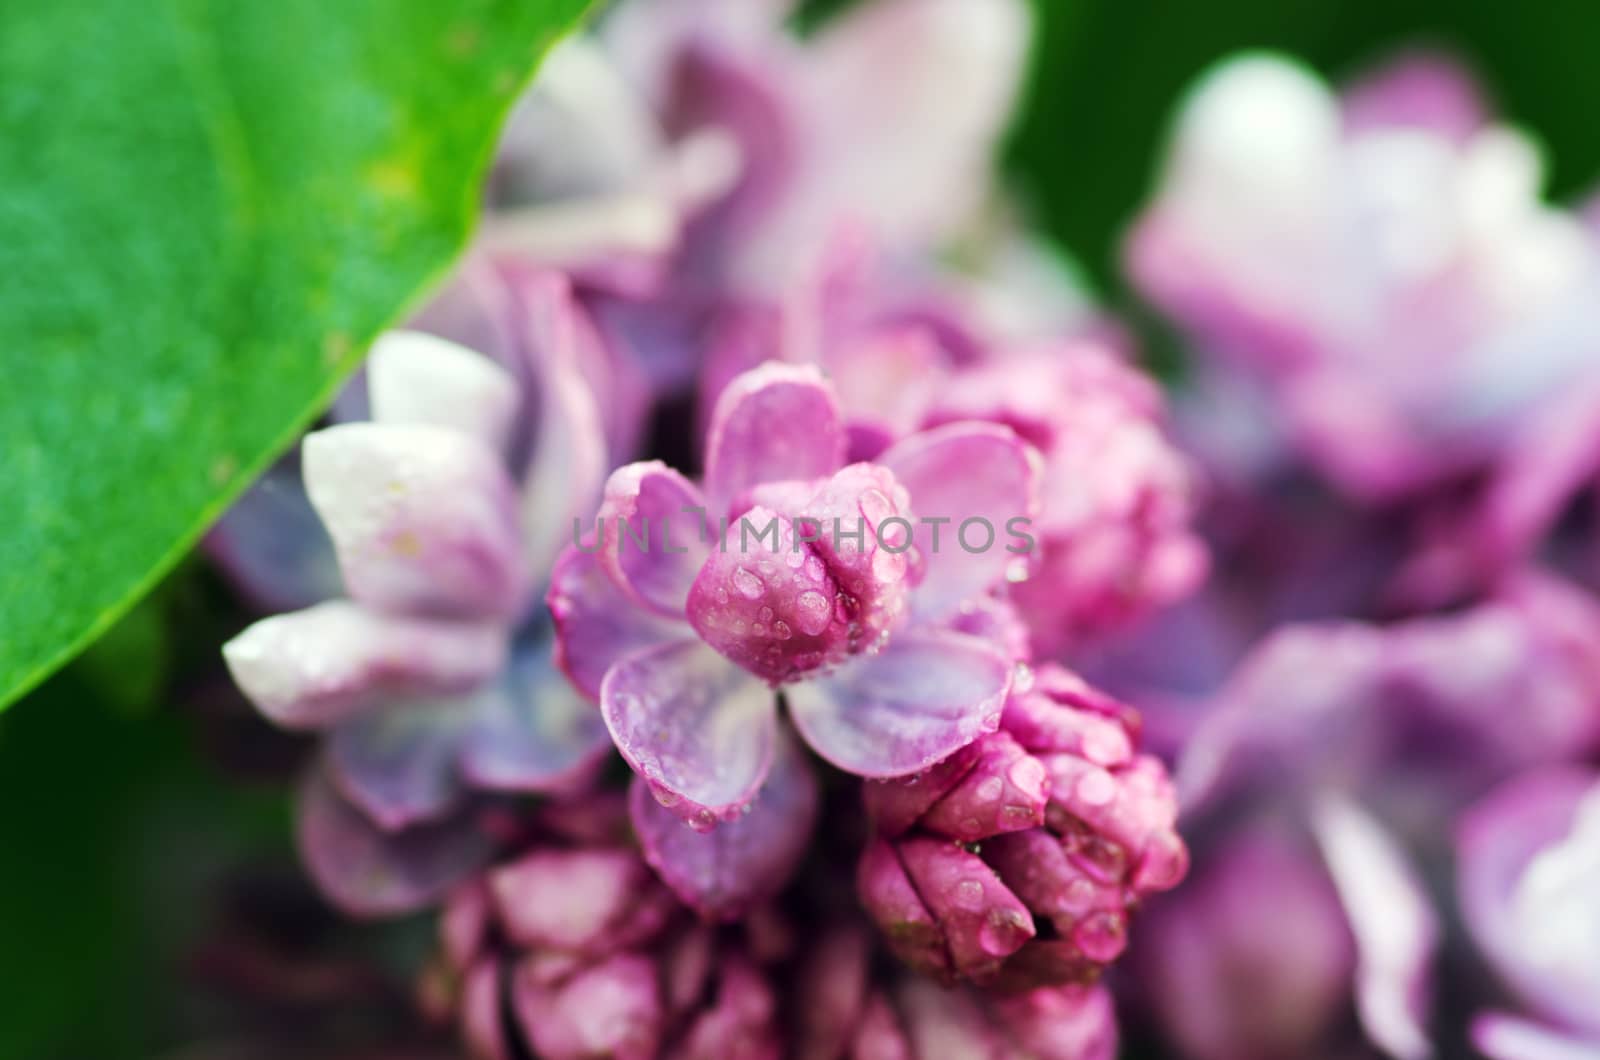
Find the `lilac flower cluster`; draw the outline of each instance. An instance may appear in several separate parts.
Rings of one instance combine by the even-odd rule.
[[[1198,1060],[1449,1053],[1433,1003],[1452,870],[1472,939],[1512,993],[1475,1024],[1478,1048],[1505,1060],[1551,1060],[1600,1047],[1591,870],[1600,866],[1600,609],[1593,518],[1574,503],[1600,472],[1600,245],[1580,218],[1537,199],[1537,155],[1443,59],[1411,56],[1338,94],[1282,58],[1245,56],[1207,75],[1181,109],[1167,166],[1126,244],[1131,281],[1185,336],[1192,366],[1171,400],[1137,367],[1126,331],[1090,306],[1046,248],[1016,229],[988,174],[1027,44],[1026,7],[1014,0],[867,0],[802,40],[785,28],[781,0],[630,0],[554,53],[505,131],[478,238],[450,282],[406,329],[388,333],[320,427],[212,532],[210,553],[264,617],[224,649],[235,683],[271,722],[321,735],[298,802],[300,853],[321,891],[355,917],[437,910],[440,942],[418,986],[420,1008],[481,1057],[1023,1057],[1110,1060],[1120,1036],[1104,971],[1125,955],[1119,999],[1145,1033]]]

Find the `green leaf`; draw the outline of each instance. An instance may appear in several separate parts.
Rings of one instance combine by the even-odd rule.
[[[465,241],[494,132],[542,53],[580,15],[586,0],[153,0],[27,0],[0,5],[0,512],[0,706],[13,700],[105,630],[191,546],[206,526],[329,400],[370,340],[440,274]]]

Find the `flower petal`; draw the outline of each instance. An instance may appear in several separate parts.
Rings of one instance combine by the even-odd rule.
[[[1600,1041],[1570,1037],[1560,1031],[1508,1015],[1492,1012],[1478,1016],[1472,1024],[1471,1035],[1474,1046],[1492,1060],[1600,1060]]]
[[[839,768],[866,777],[896,777],[924,770],[988,731],[994,731],[1011,679],[1011,667],[1004,655],[978,639],[945,631],[912,631],[895,635],[880,653],[853,661],[829,675],[786,687],[784,692],[795,727],[816,752]]]
[[[1069,984],[1033,990],[1019,995],[997,997],[991,1002],[994,1020],[1025,1055],[1043,1060],[1114,1060],[1118,1053],[1118,1026],[1111,993],[1103,984]]]
[[[1437,919],[1417,878],[1390,836],[1364,811],[1349,801],[1330,799],[1319,804],[1313,816],[1313,828],[1351,926],[1358,950],[1356,1008],[1366,1034],[1384,1051],[1402,1060],[1421,1060],[1433,1053],[1427,1030],[1431,961],[1438,934]]]
[[[578,1060],[596,1056],[655,1057],[665,1028],[654,964],[648,957],[624,953],[589,967],[556,985],[545,985],[530,973],[529,963],[538,958],[530,955],[515,971],[512,984],[512,1008],[535,1054],[550,1060]]]
[[[963,421],[919,433],[897,443],[877,460],[892,471],[910,495],[911,506],[917,517],[916,546],[926,565],[926,577],[912,598],[917,614],[940,618],[1005,579],[1009,566],[1024,561],[1030,543],[1015,535],[1026,531],[1037,510],[1039,455],[1007,427]]]
[[[623,659],[607,673],[601,689],[601,709],[612,738],[625,759],[644,778],[660,802],[698,828],[709,829],[719,819],[730,820],[755,798],[773,760],[776,717],[772,690],[733,665],[698,640],[682,640],[646,648]]]
[[[604,479],[607,463],[606,433],[593,388],[586,382],[577,359],[581,338],[592,326],[579,309],[565,276],[542,272],[517,276],[518,301],[526,315],[526,341],[538,390],[536,424],[530,459],[521,483],[523,550],[530,568],[537,574],[549,569],[570,537],[574,519],[587,517],[594,509]]]
[[[387,332],[379,337],[368,354],[366,377],[373,421],[386,424],[431,426],[448,429],[483,442],[494,453],[504,452],[521,397],[514,376],[484,354],[432,334],[401,329]]]
[[[334,427],[308,435],[302,447],[307,491],[335,543],[347,588],[354,599],[385,610],[454,616],[514,618],[524,609],[528,587],[510,477],[496,456],[480,442],[441,428],[360,423]]]
[[[857,891],[863,908],[880,929],[891,952],[916,971],[942,979],[950,976],[950,957],[940,928],[910,879],[894,845],[874,836],[864,848],[857,870]]]
[[[736,919],[754,903],[772,897],[786,885],[807,849],[817,812],[819,794],[817,782],[804,755],[791,738],[782,735],[769,776],[747,813],[704,834],[688,828],[678,815],[657,803],[642,778],[635,778],[630,794],[631,818],[648,862],[683,901],[709,919]]]
[[[691,635],[687,622],[669,620],[635,604],[607,575],[597,555],[569,547],[554,566],[547,601],[556,629],[556,663],[580,691],[591,699],[598,700],[604,675],[618,660],[642,648]]]
[[[997,972],[1003,961],[1036,934],[1033,918],[1024,904],[977,855],[951,841],[919,836],[899,841],[897,851],[915,888],[938,921],[957,974],[981,981]]]
[[[472,709],[469,699],[390,705],[350,719],[335,728],[328,742],[328,765],[330,776],[342,795],[385,831],[392,832],[443,816],[463,795],[456,771],[457,751]]]
[[[499,625],[457,623],[379,615],[346,601],[331,601],[305,610],[258,621],[224,646],[223,655],[234,680],[247,697],[274,723],[289,728],[321,728],[396,697],[464,692],[504,665],[506,633]]]
[[[1467,812],[1457,831],[1458,894],[1462,915],[1470,934],[1500,977],[1529,1007],[1600,1037],[1600,1015],[1596,1015],[1591,977],[1574,974],[1574,965],[1548,953],[1552,947],[1533,938],[1526,912],[1529,869],[1538,858],[1550,869],[1560,869],[1562,844],[1570,843],[1586,797],[1600,789],[1600,775],[1578,767],[1552,766],[1530,771],[1496,788]],[[1548,920],[1568,920],[1546,894],[1540,898]],[[1562,922],[1561,927],[1579,932],[1580,927]]]
[[[746,491],[765,482],[814,479],[827,476],[842,465],[846,441],[842,415],[834,392],[815,367],[769,362],[732,380],[716,401],[708,434],[705,487],[714,515],[729,514],[728,505]]]
[[[573,953],[599,953],[612,944],[612,929],[624,921],[648,879],[648,870],[634,853],[623,849],[586,848],[582,849],[538,849],[512,863],[495,869],[488,877],[491,895],[505,932],[516,946],[547,948]]]
[[[507,792],[558,793],[581,783],[603,760],[612,745],[599,714],[555,666],[547,646],[542,642],[532,651],[519,653],[496,683],[474,696],[472,715],[461,740],[459,764],[465,778],[475,787]]]
[[[606,483],[597,520],[601,562],[617,585],[641,604],[669,617],[683,616],[689,589],[711,549],[707,532],[718,517],[709,513],[700,491],[682,475],[656,460],[627,465],[613,472]]]
[[[356,916],[387,916],[418,910],[443,897],[453,886],[475,873],[493,855],[489,839],[468,820],[457,817],[392,833],[382,831],[339,795],[321,764],[310,773],[298,802],[297,841],[302,860],[323,894],[346,913]]]
[[[342,585],[333,546],[304,489],[297,464],[287,460],[271,468],[223,516],[205,537],[203,548],[240,593],[263,612],[295,611],[342,594]]]

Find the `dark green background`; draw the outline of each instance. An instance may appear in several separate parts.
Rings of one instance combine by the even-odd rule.
[[[216,613],[218,588],[193,563],[87,656],[0,719],[0,1058],[151,1057],[210,1028],[216,1016],[199,1003],[193,968],[182,974],[190,943],[218,923],[216,883],[247,865],[292,871],[285,803],[269,784],[243,782],[216,767],[188,716],[175,710],[176,677],[201,677],[232,616],[196,635],[195,615]],[[1173,101],[1197,72],[1222,55],[1243,48],[1280,47],[1333,76],[1345,75],[1403,45],[1421,43],[1454,49],[1473,65],[1505,112],[1548,145],[1554,195],[1577,196],[1600,176],[1600,2],[1512,4],[1490,0],[1391,0],[1379,3],[1286,3],[1281,0],[1102,2],[1036,0],[1040,31],[1029,100],[1007,148],[1007,170],[1038,221],[1080,260],[1114,305],[1127,301],[1115,278],[1116,240],[1147,189]]]

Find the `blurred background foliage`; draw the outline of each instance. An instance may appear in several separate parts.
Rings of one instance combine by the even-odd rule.
[[[304,998],[267,1014],[273,1022],[300,1021],[309,1040],[330,1041],[351,1032],[404,984],[365,981],[339,957],[375,946],[410,946],[423,927],[376,934],[353,929],[317,908],[294,863],[285,782],[295,763],[295,742],[267,729],[227,691],[216,648],[246,621],[199,563],[192,561],[78,661],[0,718],[0,1057],[10,1060],[233,1055],[226,1043],[248,1029],[248,996],[293,966],[296,953],[317,953],[319,963]],[[1038,37],[1028,97],[1013,131],[1004,165],[1029,214],[1075,257],[1110,304],[1132,312],[1116,274],[1119,235],[1148,190],[1173,107],[1184,87],[1209,64],[1238,49],[1281,48],[1337,79],[1408,45],[1451,49],[1474,66],[1504,112],[1547,145],[1551,195],[1564,199],[1589,190],[1600,176],[1600,63],[1600,4],[1577,0],[1508,5],[1498,0],[1225,0],[1035,0]],[[803,23],[824,17],[835,1],[807,6]]]

